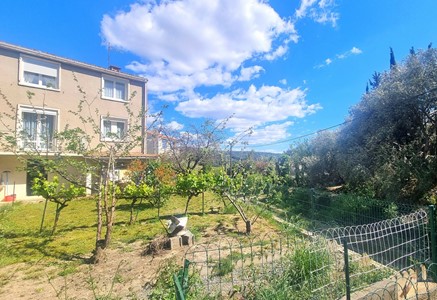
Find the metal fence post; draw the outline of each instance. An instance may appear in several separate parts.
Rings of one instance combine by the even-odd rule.
[[[177,300],[185,300],[185,298],[183,290],[178,277],[177,274],[173,274],[173,280],[175,285],[176,299]]]
[[[432,278],[433,278],[435,282],[437,279],[437,250],[436,229],[436,208],[434,205],[430,205],[428,214],[430,226],[430,230],[431,248],[431,257],[432,265],[430,269],[431,269]]]
[[[316,198],[315,200],[316,196],[315,198],[315,192],[314,188],[312,188],[309,190],[310,198],[310,205],[311,213],[311,217],[314,217],[316,211],[315,204]]]
[[[185,259],[184,261],[184,265],[183,272],[181,278],[182,276],[182,287],[185,293],[188,288],[188,270],[191,263],[188,259]]]
[[[348,246],[346,239],[343,239],[342,242],[343,242],[344,254],[344,269],[345,273],[346,291],[346,298],[347,300],[351,300],[351,291],[350,280],[349,265]]]
[[[188,271],[189,266],[191,263],[189,260],[185,259],[184,261],[184,265],[183,269],[178,272],[179,273],[173,275],[173,279],[175,286],[176,296],[176,300],[185,300],[185,295],[186,291],[188,288]]]

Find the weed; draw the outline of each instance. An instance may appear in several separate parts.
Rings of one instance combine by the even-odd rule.
[[[149,299],[154,300],[167,300],[171,300],[175,299],[175,290],[173,280],[173,274],[179,272],[180,266],[171,258],[162,262],[160,269],[160,273],[158,274],[156,282],[152,289],[150,296],[149,294]]]
[[[259,284],[254,287],[254,291],[249,295],[248,299],[306,299],[312,299],[312,293],[311,288],[308,284],[311,280],[325,283],[329,281],[330,265],[331,258],[327,252],[319,248],[312,246],[307,246],[303,245],[298,248],[290,255],[286,258],[286,266],[283,272],[277,276],[272,276],[266,275],[260,280],[265,284]]]
[[[70,265],[66,266],[64,266],[64,268],[57,274],[60,276],[67,276],[73,274],[77,272],[77,270],[76,266]]]
[[[235,214],[237,213],[237,209],[232,205],[226,205],[225,207],[224,205],[223,213],[226,214]]]

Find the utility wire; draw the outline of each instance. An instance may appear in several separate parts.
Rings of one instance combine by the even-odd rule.
[[[313,135],[318,133],[332,129],[338,127],[347,123],[351,121],[345,121],[343,122],[338,124],[313,132],[303,135],[287,139],[280,141],[270,143],[262,144],[248,145],[248,147],[261,147],[275,145],[284,143],[289,142]]]
[[[251,148],[255,148],[274,145],[280,144],[297,140],[325,131],[341,126],[352,121],[353,120],[348,120],[341,123],[310,133],[303,135],[275,142],[263,144],[247,145],[246,146]],[[437,91],[437,87],[434,87],[429,90],[419,94],[406,98],[402,99],[403,100],[408,100],[412,99]]]

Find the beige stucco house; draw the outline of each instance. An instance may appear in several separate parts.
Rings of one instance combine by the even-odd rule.
[[[14,150],[1,145],[0,154],[0,202],[5,196],[16,194],[16,199],[33,199],[30,185],[33,177],[25,170],[20,170],[21,161],[19,157],[26,159],[26,154],[29,150],[42,152],[48,157],[59,154],[59,146],[54,136],[68,125],[71,128],[81,128],[91,130],[82,124],[80,117],[71,112],[77,112],[81,100],[86,99],[86,107],[81,113],[82,117],[93,117],[95,126],[100,127],[100,133],[88,132],[92,137],[91,144],[96,145],[102,141],[117,143],[127,131],[131,121],[126,105],[134,115],[141,115],[139,134],[142,140],[131,150],[131,157],[147,157],[146,133],[145,126],[146,122],[144,113],[147,109],[147,91],[145,78],[120,72],[118,68],[112,67],[108,69],[34,50],[6,43],[0,41],[0,111],[2,115],[0,126],[0,134],[8,134],[12,131],[24,133],[16,136],[16,145]],[[87,112],[90,116],[84,116]]]
[[[147,134],[147,141],[146,143],[147,153],[156,155],[160,155],[168,153],[171,149],[171,145],[175,145],[176,143],[176,139],[174,138],[169,137],[156,131],[148,131]]]

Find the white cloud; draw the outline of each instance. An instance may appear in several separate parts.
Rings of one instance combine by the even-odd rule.
[[[361,54],[362,52],[362,50],[356,47],[354,47],[349,51],[353,54]]]
[[[176,121],[172,121],[165,126],[167,127],[171,130],[179,131],[184,128],[184,125],[180,123],[179,123]]]
[[[287,83],[287,81],[284,77],[284,79],[279,80],[279,84],[280,83],[284,85],[288,84]]]
[[[324,24],[329,23],[334,27],[336,26],[339,18],[339,13],[334,11],[336,4],[334,0],[302,0],[299,7],[295,12],[295,17],[298,19],[306,17],[310,18],[316,22]]]
[[[306,91],[299,88],[293,89],[285,89],[275,86],[263,86],[258,89],[252,85],[246,90],[237,90],[229,93],[219,94],[211,98],[203,98],[199,97],[178,103],[175,109],[187,117],[196,118],[200,117],[221,120],[233,116],[227,123],[228,127],[235,130],[245,130],[250,127],[264,125],[270,122],[284,121],[291,117],[296,117],[301,118],[314,113],[322,107],[318,104],[308,104],[306,98]]]
[[[322,68],[327,66],[334,62],[337,59],[344,59],[352,55],[358,55],[362,53],[362,50],[354,46],[349,50],[343,53],[335,55],[335,57],[334,59],[328,58],[324,61],[324,63],[317,65],[313,68]]]
[[[276,142],[290,137],[289,128],[295,123],[291,121],[288,121],[280,123],[276,123],[263,126],[258,126],[252,129],[251,133],[249,134],[245,131],[236,131],[233,137],[228,138],[228,143],[237,139],[234,148],[236,150],[240,150],[249,149],[255,145],[264,145]]]
[[[296,11],[295,14],[297,18],[302,18],[306,16],[307,15],[307,11],[315,4],[317,0],[302,0],[300,6]]]
[[[281,123],[274,124],[259,128],[255,128],[250,138],[250,144],[254,145],[259,144],[266,144],[278,141],[289,137],[291,135],[288,131],[289,127],[293,126],[293,122],[289,121]]]
[[[286,46],[280,45],[276,50],[271,53],[269,53],[264,56],[266,60],[271,61],[283,56],[288,50],[288,47]]]
[[[362,50],[354,46],[349,50],[341,54],[339,54],[338,53],[337,58],[342,59],[346,58],[352,55],[357,55],[362,54]]]
[[[242,67],[240,71],[240,75],[238,79],[240,81],[248,81],[252,79],[252,78],[256,78],[259,77],[259,73],[264,70],[261,66],[255,66],[246,68]]]
[[[102,36],[113,47],[131,52],[139,56],[143,60],[133,62],[126,67],[133,71],[142,73],[149,78],[149,89],[153,92],[169,92],[190,89],[200,86],[222,85],[228,86],[237,80],[252,78],[236,75],[243,63],[255,58],[274,59],[287,53],[287,44],[291,41],[297,42],[298,37],[292,21],[281,18],[278,14],[265,0],[187,0],[185,1],[148,1],[131,5],[129,11],[120,11],[114,16],[105,15],[101,23]],[[254,72],[245,75],[258,75]],[[243,69],[239,71],[243,75]]]

